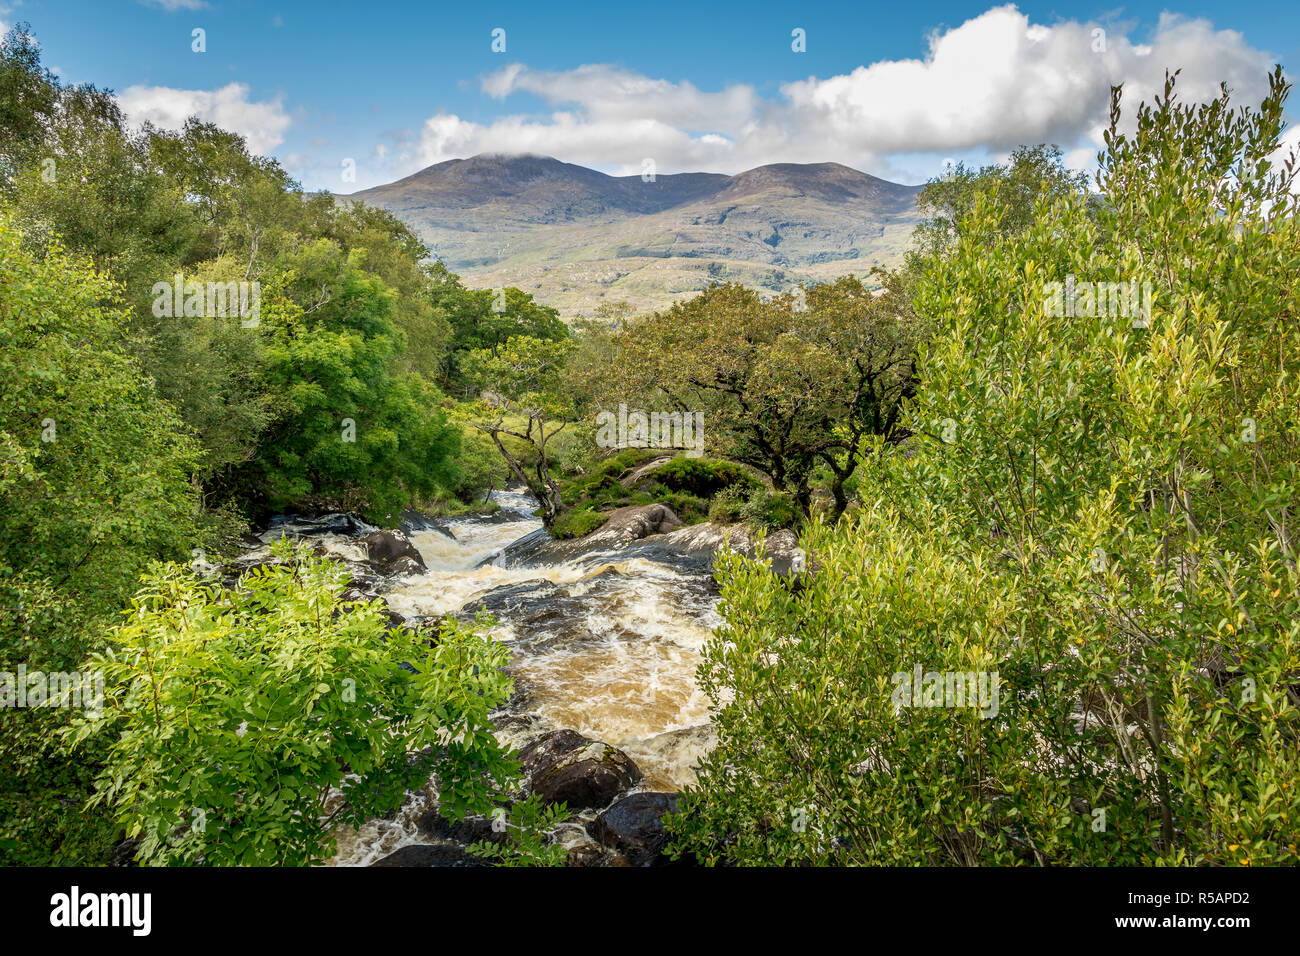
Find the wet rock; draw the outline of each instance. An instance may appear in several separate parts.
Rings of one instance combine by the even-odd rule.
[[[618,508],[611,513],[603,525],[583,537],[570,540],[553,540],[545,529],[541,529],[514,542],[500,552],[482,561],[479,566],[493,564],[508,568],[553,565],[571,561],[593,552],[624,549],[639,541],[672,532],[682,527],[682,522],[671,508],[661,503]]]
[[[393,575],[423,573],[427,570],[422,557],[412,542],[401,531],[391,530],[379,530],[365,536],[358,543],[365,548],[369,564],[381,573]]]
[[[471,854],[462,847],[451,844],[415,844],[402,847],[395,852],[369,865],[376,867],[469,867],[490,865],[489,861]]]
[[[441,517],[434,517],[413,509],[406,509],[401,513],[399,525],[400,530],[407,536],[417,532],[428,531],[435,531],[455,541],[455,535],[444,526],[445,519]]]
[[[623,855],[632,866],[647,866],[659,858],[667,841],[663,818],[677,810],[677,794],[662,792],[640,792],[623,798],[601,813],[588,827],[589,834],[605,846]]]
[[[271,519],[268,528],[268,533],[276,537],[285,534],[295,537],[317,536],[330,534],[348,537],[357,537],[375,532],[376,528],[354,515],[340,512],[334,512],[313,517],[298,515],[278,515]]]
[[[571,543],[554,541],[543,527],[512,542],[501,550],[482,559],[477,566],[498,565],[505,568],[524,567],[560,563],[569,557],[563,546]]]
[[[546,601],[553,599],[561,593],[562,587],[550,581],[530,581],[519,584],[503,585],[492,589],[478,599],[465,605],[461,613],[470,618],[481,610],[487,611],[495,616],[504,616],[526,608],[544,605]]]
[[[642,780],[642,772],[627,754],[602,742],[592,740],[572,730],[560,730],[547,733],[523,749],[520,754],[521,763],[532,791],[551,803],[564,802],[570,810],[605,808],[620,793]]]
[[[595,843],[584,843],[571,847],[567,852],[566,867],[597,867],[603,865],[606,859],[606,852],[601,846]]]
[[[459,821],[451,821],[435,808],[421,816],[416,823],[418,829],[433,836],[463,844],[469,844],[479,842],[490,842],[503,845],[508,841],[507,831],[494,829],[494,821],[488,817],[471,816]]]

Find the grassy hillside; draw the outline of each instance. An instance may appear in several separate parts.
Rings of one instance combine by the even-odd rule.
[[[719,280],[734,280],[772,291],[784,291],[794,284],[825,280],[850,272],[864,276],[873,265],[896,263],[918,218],[915,205],[917,188],[890,183],[838,164],[774,164],[731,176],[702,173],[662,175],[647,183],[638,176],[615,177],[543,157],[480,156],[438,164],[392,184],[363,191],[348,197],[388,210],[403,219],[445,263],[473,287],[517,286],[571,318],[590,314],[602,302],[628,301],[639,309],[662,308]]]

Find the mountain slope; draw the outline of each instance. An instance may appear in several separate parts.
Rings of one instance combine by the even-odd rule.
[[[639,176],[616,177],[546,157],[483,155],[436,164],[396,182],[343,197],[389,210],[408,224],[448,266],[473,287],[519,286],[568,317],[591,314],[601,302],[628,301],[639,309],[661,308],[718,280],[736,280],[772,291],[784,291],[796,282],[821,281],[850,272],[865,276],[872,265],[896,262],[917,221],[916,188],[894,184],[835,163],[767,165],[732,176],[704,173],[661,175],[647,183]]]

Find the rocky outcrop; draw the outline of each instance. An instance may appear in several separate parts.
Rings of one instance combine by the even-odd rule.
[[[572,730],[559,730],[545,734],[520,751],[520,760],[531,791],[551,803],[564,803],[571,810],[596,809],[608,806],[619,794],[640,782],[642,773],[633,760],[622,751],[601,742],[592,740]]]
[[[394,852],[370,865],[374,867],[473,867],[490,865],[489,861],[470,853],[462,847],[448,843],[446,844],[414,844],[402,847]]]
[[[682,521],[671,508],[661,503],[629,506],[611,512],[605,523],[584,537],[570,540],[553,540],[545,530],[539,530],[516,541],[500,553],[484,560],[483,564],[497,564],[504,567],[515,567],[558,564],[575,559],[592,552],[623,549],[643,539],[654,538],[682,528]]]
[[[659,457],[636,468],[628,475],[620,480],[620,484],[623,488],[630,489],[651,475],[654,471],[673,460],[673,456]]]
[[[658,860],[667,842],[663,817],[677,811],[677,794],[662,792],[642,792],[632,794],[619,800],[597,816],[587,829],[589,834],[603,845],[619,853],[633,866],[647,866]]]
[[[682,527],[682,521],[671,508],[661,502],[648,505],[630,506],[617,509],[611,513],[605,524],[588,535],[587,539],[616,545],[642,539],[652,535],[663,534]]]
[[[424,573],[427,569],[419,551],[403,532],[395,530],[379,530],[362,537],[357,543],[366,551],[368,564],[385,575]]]

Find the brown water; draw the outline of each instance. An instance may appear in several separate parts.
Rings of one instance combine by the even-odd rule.
[[[542,525],[528,514],[529,499],[501,492],[496,499],[518,519],[498,524],[472,518],[450,525],[454,540],[434,530],[411,535],[426,562],[428,573],[406,577],[384,595],[390,605],[405,617],[433,616],[476,608],[481,601],[498,621],[491,634],[511,648],[516,694],[508,710],[536,718],[538,730],[569,728],[626,750],[643,770],[646,789],[676,790],[695,781],[694,763],[712,744],[708,705],[694,678],[703,645],[717,624],[716,597],[707,572],[692,566],[679,567],[614,551],[591,554],[557,564],[528,567],[477,566]],[[339,865],[367,864],[409,843],[422,841],[414,822],[431,804],[431,794],[425,792],[407,803],[393,820],[369,822],[358,831],[345,828],[339,831]],[[500,733],[503,742],[519,746],[518,730]]]

